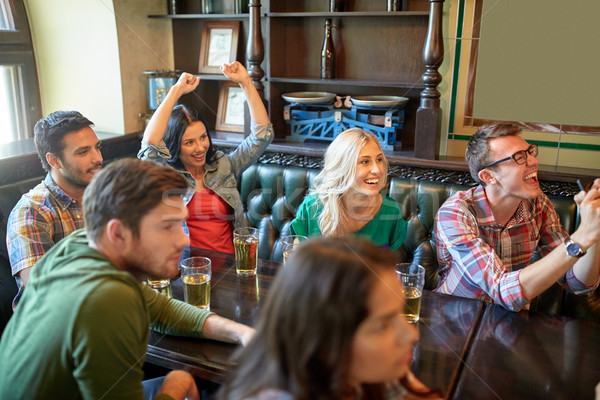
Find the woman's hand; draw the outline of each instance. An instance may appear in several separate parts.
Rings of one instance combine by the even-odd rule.
[[[220,68],[224,75],[233,81],[241,85],[243,85],[251,82],[250,77],[245,67],[238,61],[234,61],[233,63],[227,64],[223,64]]]
[[[180,96],[191,92],[195,90],[199,83],[200,82],[200,78],[193,75],[185,72],[181,74],[178,80],[174,86],[179,90],[179,94]]]

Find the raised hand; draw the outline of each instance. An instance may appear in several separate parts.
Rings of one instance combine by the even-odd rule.
[[[233,81],[239,84],[243,84],[248,83],[251,81],[250,77],[245,67],[238,61],[234,61],[233,63],[227,64],[223,64],[220,68],[224,75]]]
[[[178,80],[174,86],[176,86],[180,89],[179,91],[180,95],[186,94],[191,92],[195,90],[198,85],[200,81],[200,78],[193,75],[185,72],[181,74]]]

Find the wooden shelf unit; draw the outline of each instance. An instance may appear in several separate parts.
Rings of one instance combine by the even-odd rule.
[[[421,78],[427,69],[423,64],[423,51],[428,33],[431,0],[409,0],[408,10],[396,12],[385,12],[385,0],[352,0],[352,10],[337,12],[328,12],[328,2],[321,0],[262,0],[259,13],[264,55],[261,67],[264,72],[262,83],[270,117],[275,127],[276,137],[283,138],[289,133],[283,117],[283,107],[287,104],[281,97],[282,93],[293,91],[330,91],[341,96],[376,95],[389,95],[404,96],[410,99],[406,107],[404,127],[398,138],[402,143],[402,150],[411,149],[415,141],[416,122],[421,93],[426,87]],[[237,60],[247,65],[247,40],[253,40],[251,9],[250,14],[230,14],[221,12],[231,8],[232,0],[213,0],[216,14],[200,14],[185,2],[187,8],[177,15],[151,15],[150,18],[167,18],[172,20],[176,69],[192,72],[197,72],[203,22],[209,20],[241,20]],[[221,78],[211,75],[203,75],[197,92],[198,96],[188,95],[185,101],[191,103],[207,116],[213,131]],[[331,18],[335,28],[333,32],[336,54],[336,79],[320,80],[320,56],[324,35],[325,18]],[[257,0],[250,0],[251,5]]]

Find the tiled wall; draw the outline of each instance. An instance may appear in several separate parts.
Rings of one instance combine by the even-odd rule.
[[[440,71],[444,80],[438,89],[442,92],[441,105],[444,113],[440,151],[440,155],[463,157],[467,141],[478,127],[469,122],[470,112],[468,105],[468,85],[474,78],[469,72],[469,66],[477,57],[477,46],[472,45],[477,43],[479,31],[476,22],[480,13],[478,9],[485,0],[446,0],[444,4],[444,19],[443,24],[445,57]],[[555,166],[600,169],[600,134],[582,134],[564,133],[566,128],[559,124],[548,127],[549,132],[540,132],[524,130],[523,137],[529,141],[535,141],[540,147],[539,159],[541,164]],[[485,22],[485,16],[480,20]],[[598,99],[600,107],[600,93]]]

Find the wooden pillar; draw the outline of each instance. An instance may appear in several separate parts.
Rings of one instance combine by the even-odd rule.
[[[426,88],[421,92],[420,105],[416,113],[415,142],[414,152],[416,158],[436,159],[439,155],[441,121],[440,94],[436,87],[442,82],[442,77],[438,70],[443,60],[444,52],[442,29],[443,0],[430,0],[430,12],[428,30],[422,56],[425,72],[422,76],[422,80]]]
[[[261,67],[261,64],[264,58],[264,44],[261,29],[260,11],[261,7],[260,0],[249,0],[249,35],[247,44],[246,55],[248,63],[248,71],[260,95],[264,100],[264,86],[262,79],[264,76],[264,71]]]

